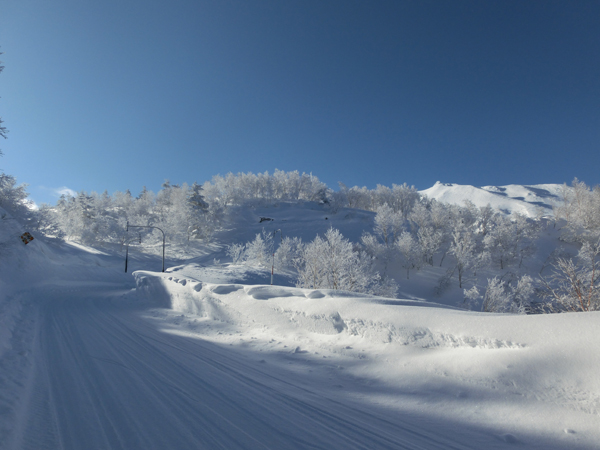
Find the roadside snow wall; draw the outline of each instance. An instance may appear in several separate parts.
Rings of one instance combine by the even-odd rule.
[[[0,357],[11,348],[10,342],[14,328],[21,311],[23,295],[21,292],[28,283],[27,278],[32,276],[29,272],[31,254],[35,252],[35,240],[26,245],[20,240],[20,236],[25,231],[19,222],[2,208],[0,208],[0,328]]]
[[[526,344],[512,340],[511,334],[503,324],[503,317],[519,321],[521,317],[467,312],[428,302],[390,299],[331,290],[315,290],[265,285],[213,284],[173,276],[167,273],[139,271],[134,273],[138,293],[148,304],[233,324],[262,326],[283,334],[303,332],[331,335],[343,333],[377,343],[397,343],[425,348],[447,347],[496,348],[523,348]]]

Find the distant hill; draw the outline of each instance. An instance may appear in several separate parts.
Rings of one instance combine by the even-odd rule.
[[[478,187],[448,183],[442,183],[438,181],[430,188],[419,192],[428,197],[444,203],[454,204],[463,206],[466,199],[480,207],[489,204],[495,209],[500,210],[508,214],[515,212],[531,217],[553,214],[552,207],[562,204],[562,197],[563,185],[555,184],[523,185],[489,186]]]

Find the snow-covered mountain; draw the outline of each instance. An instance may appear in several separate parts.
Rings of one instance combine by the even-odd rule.
[[[420,193],[441,202],[463,206],[467,200],[480,207],[490,204],[492,208],[508,213],[519,213],[529,217],[537,217],[552,214],[553,207],[562,204],[563,185],[555,184],[523,185],[489,186],[478,187],[449,183],[442,183],[438,181],[430,188],[420,191]]]

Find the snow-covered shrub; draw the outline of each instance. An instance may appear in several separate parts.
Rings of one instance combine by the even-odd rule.
[[[232,258],[232,264],[237,265],[244,263],[245,244],[232,244],[227,246],[226,254]]]

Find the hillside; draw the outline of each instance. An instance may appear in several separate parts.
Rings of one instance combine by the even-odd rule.
[[[444,203],[462,206],[467,200],[479,207],[483,207],[489,204],[495,209],[507,213],[520,213],[532,218],[548,215],[552,215],[552,208],[562,204],[563,185],[554,184],[489,186],[477,187],[466,185],[436,182],[436,184],[430,188],[420,191],[420,193],[428,197]]]

